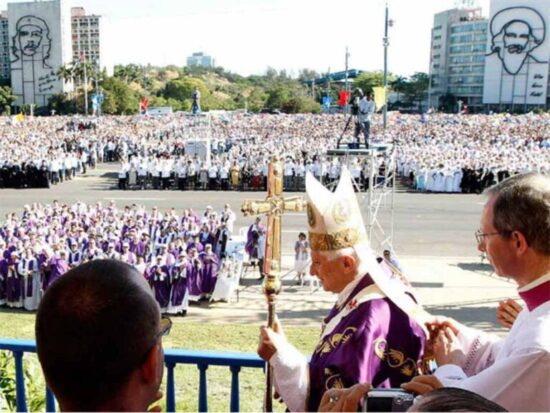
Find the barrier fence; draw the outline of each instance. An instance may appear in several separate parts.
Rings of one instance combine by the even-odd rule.
[[[185,364],[196,365],[199,371],[198,411],[203,412],[208,412],[207,372],[208,366],[223,366],[228,367],[231,374],[230,412],[238,412],[240,407],[239,374],[242,368],[260,368],[265,369],[265,363],[256,354],[207,351],[200,351],[180,349],[165,349],[165,364],[167,371],[166,392],[166,412],[175,412],[176,406],[174,370],[177,364]],[[16,384],[16,407],[18,412],[28,412],[27,406],[23,359],[24,353],[36,353],[36,345],[34,341],[28,340],[0,339],[0,351],[9,351],[13,354],[15,362]],[[55,413],[56,403],[53,393],[46,388],[46,411]]]

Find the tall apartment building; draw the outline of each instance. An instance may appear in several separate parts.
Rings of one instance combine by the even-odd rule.
[[[207,55],[202,52],[196,52],[187,58],[187,66],[193,66],[214,67],[215,65],[215,61],[212,57]]]
[[[429,105],[435,107],[443,106],[451,100],[460,100],[474,110],[481,110],[483,105],[484,66],[487,43],[488,20],[482,16],[481,8],[456,8],[439,13],[434,16],[434,25],[432,29],[430,61],[430,74]]]
[[[10,74],[10,56],[9,39],[8,24],[7,11],[2,11],[0,14],[0,84],[9,84]]]
[[[86,60],[103,68],[102,56],[101,27],[101,16],[92,14],[88,15],[83,7],[73,7],[71,10],[71,23],[72,45],[73,52],[72,56],[75,61],[80,59],[81,53],[85,56]]]

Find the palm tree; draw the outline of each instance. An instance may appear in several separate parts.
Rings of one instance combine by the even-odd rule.
[[[71,89],[74,81],[75,73],[75,69],[73,64],[71,63],[72,64],[64,65],[60,66],[57,72],[57,74],[58,78],[71,85]],[[71,92],[69,92],[69,99],[71,99]]]
[[[404,92],[405,87],[407,83],[407,79],[405,77],[401,76],[397,76],[390,84],[391,88],[397,93],[397,98],[396,100],[400,102],[400,93]]]

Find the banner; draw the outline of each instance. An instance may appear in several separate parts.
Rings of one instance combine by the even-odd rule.
[[[340,106],[344,106],[347,104],[351,93],[346,91],[340,91],[339,94],[339,99],[338,103]]]
[[[387,102],[386,97],[386,89],[383,87],[375,87],[373,88],[374,96],[374,101],[378,109],[383,107],[386,103]]]
[[[146,98],[142,98],[140,102],[140,113],[144,114],[145,113],[147,112],[148,106],[148,99]]]

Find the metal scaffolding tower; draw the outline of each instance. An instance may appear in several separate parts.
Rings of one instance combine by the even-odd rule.
[[[372,144],[369,149],[334,149],[327,152],[328,156],[339,157],[342,165],[346,165],[349,169],[354,158],[368,163],[368,187],[364,192],[359,182],[354,181],[354,185],[357,191],[358,202],[362,211],[369,240],[372,249],[381,253],[383,249],[388,249],[394,254],[393,242],[394,230],[395,190],[396,162],[396,148],[391,144]],[[385,215],[386,219],[382,220],[380,215]],[[330,185],[336,186],[335,182]]]

